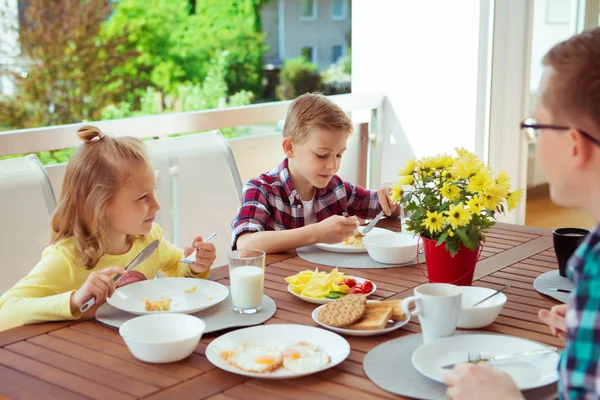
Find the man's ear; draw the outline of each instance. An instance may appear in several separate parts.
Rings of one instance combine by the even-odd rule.
[[[292,139],[288,137],[287,137],[283,139],[282,146],[284,152],[288,158],[294,158],[294,143]]]
[[[585,167],[590,161],[592,157],[592,147],[596,145],[591,142],[586,138],[578,130],[572,129],[568,133],[571,140],[570,143],[571,148],[570,151],[570,155],[572,158],[574,167],[579,169]]]

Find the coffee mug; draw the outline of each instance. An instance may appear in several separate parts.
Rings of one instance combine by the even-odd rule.
[[[453,335],[461,312],[461,298],[462,294],[459,287],[451,284],[435,283],[429,283],[418,286],[414,290],[415,295],[407,298],[402,301],[402,306],[405,314],[419,317],[424,343],[427,343],[436,339]],[[414,311],[409,311],[409,307],[412,302],[416,305]]]
[[[590,232],[586,229],[574,228],[560,228],[553,231],[553,240],[555,252],[558,263],[560,276],[567,277],[566,270],[568,261],[574,252],[584,239]]]

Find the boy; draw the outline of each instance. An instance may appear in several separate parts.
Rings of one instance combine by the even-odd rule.
[[[351,236],[359,224],[357,217],[365,219],[374,218],[381,208],[387,216],[399,216],[399,210],[389,199],[389,187],[384,187],[377,192],[364,189],[343,181],[336,175],[352,128],[351,120],[339,107],[320,94],[306,94],[297,98],[289,107],[283,131],[283,149],[287,157],[280,165],[269,172],[249,181],[244,188],[242,205],[233,223],[232,247],[240,249],[260,249],[268,253],[277,253],[317,243],[338,243]]]
[[[538,140],[537,150],[541,165],[549,181],[551,198],[555,203],[567,207],[580,207],[585,209],[600,223],[600,106],[600,27],[573,37],[557,45],[548,52],[543,60],[545,68],[537,98],[533,119],[524,121],[521,125],[530,140]],[[552,334],[566,339],[566,344],[559,363],[559,393],[561,399],[600,399],[600,227],[599,223],[569,261],[568,274],[575,285],[567,304],[539,311],[539,318],[550,326]],[[488,365],[459,365],[444,378],[449,387],[446,395],[452,399],[523,399],[509,376]]]

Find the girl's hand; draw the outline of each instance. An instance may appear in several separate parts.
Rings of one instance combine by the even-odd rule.
[[[213,264],[216,258],[216,251],[215,246],[211,243],[204,243],[202,237],[195,237],[192,247],[186,247],[184,250],[184,257],[188,257],[194,250],[196,247],[196,261],[194,265],[189,265],[190,269],[195,273],[201,273],[207,271]]]
[[[99,271],[95,271],[90,274],[82,286],[72,294],[70,301],[71,314],[76,314],[81,306],[92,298],[95,298],[95,303],[99,305],[103,304],[108,297],[111,297],[115,290],[115,286],[112,275],[119,274],[124,274],[127,272],[123,268],[113,266]]]

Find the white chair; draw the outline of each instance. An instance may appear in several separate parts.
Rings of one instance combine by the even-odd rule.
[[[158,196],[162,207],[156,221],[162,226],[165,237],[180,247],[189,246],[195,236],[199,235],[205,238],[212,232],[217,232],[219,236],[213,241],[217,250],[217,259],[212,267],[227,265],[227,257],[230,250],[231,224],[236,215],[241,203],[242,185],[234,157],[226,140],[218,130],[203,133],[147,142],[152,162],[158,173]]]
[[[43,167],[35,155],[28,156],[0,161],[0,269],[2,276],[0,283],[0,294],[11,288],[16,282],[28,274],[40,259],[42,251],[49,241],[51,229],[50,222],[52,214],[56,207],[56,201],[53,189]]]

